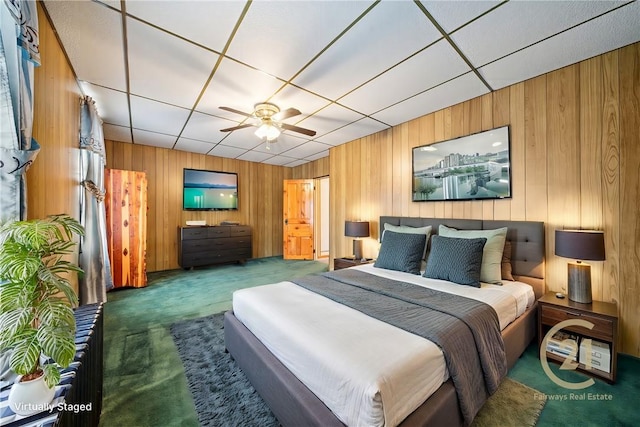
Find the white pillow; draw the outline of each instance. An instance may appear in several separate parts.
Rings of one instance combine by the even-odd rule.
[[[422,257],[424,261],[426,257],[426,252],[432,228],[431,226],[417,227],[405,226],[401,226],[393,225],[388,223],[384,223],[384,228],[381,240],[381,242],[384,238],[384,231],[388,230],[393,232],[409,234],[426,234],[426,239]]]
[[[446,237],[469,238],[481,238],[483,237],[487,239],[483,249],[483,256],[480,277],[481,282],[495,284],[501,284],[502,275],[501,270],[502,257],[508,228],[507,227],[491,230],[457,230],[440,224],[438,234]]]

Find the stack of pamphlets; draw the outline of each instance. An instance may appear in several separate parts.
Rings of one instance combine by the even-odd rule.
[[[547,343],[547,352],[555,354],[564,358],[570,358],[570,360],[577,361],[578,351],[578,336],[564,331],[559,331],[550,338]]]

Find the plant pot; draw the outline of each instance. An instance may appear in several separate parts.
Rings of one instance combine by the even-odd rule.
[[[53,399],[55,392],[55,387],[49,388],[45,382],[43,376],[24,382],[20,382],[21,375],[15,381],[10,391],[8,399],[9,405],[11,410],[18,415],[27,416],[50,409],[49,405]]]

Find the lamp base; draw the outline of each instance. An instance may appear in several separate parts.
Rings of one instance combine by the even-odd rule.
[[[590,265],[582,263],[568,263],[568,296],[570,300],[580,303],[584,303],[587,304],[592,302],[592,291],[591,282]]]
[[[360,260],[364,259],[363,254],[363,249],[362,240],[358,239],[354,239],[353,243],[353,247],[354,259],[356,260]]]

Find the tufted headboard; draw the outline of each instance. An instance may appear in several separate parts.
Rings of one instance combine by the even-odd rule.
[[[464,230],[486,230],[507,227],[508,231],[506,239],[512,243],[512,257],[511,261],[513,273],[515,279],[529,284],[534,287],[536,297],[540,297],[544,293],[545,261],[545,235],[543,222],[523,221],[462,219],[427,218],[390,216],[380,216],[378,236],[382,236],[385,223],[396,225],[403,225],[415,227],[432,226],[432,234],[437,234],[439,225],[444,225],[448,227]]]

